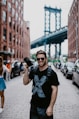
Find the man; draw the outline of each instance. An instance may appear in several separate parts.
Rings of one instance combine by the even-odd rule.
[[[23,84],[26,85],[32,80],[33,80],[33,85],[32,94],[33,92],[31,101],[30,114],[30,119],[53,119],[53,109],[57,96],[58,90],[58,86],[59,84],[57,76],[55,72],[51,69],[50,73],[49,71],[48,73],[48,69],[52,68],[48,66],[48,63],[46,53],[43,51],[41,50],[37,52],[36,55],[37,60],[38,64],[38,66],[34,71],[33,68],[30,68],[30,70],[28,69],[28,65],[27,64],[26,69],[23,79]],[[29,72],[27,71],[29,70]]]

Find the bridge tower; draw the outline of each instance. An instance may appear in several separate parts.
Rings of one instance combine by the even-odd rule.
[[[46,35],[50,33],[52,33],[51,28],[51,14],[53,13],[55,16],[55,32],[56,30],[61,28],[61,9],[53,8],[45,6],[44,8],[45,12],[45,18],[44,31],[44,35]],[[55,59],[57,56],[57,44],[55,44]],[[59,55],[61,55],[61,44],[59,44]],[[51,44],[49,44],[49,54],[48,54],[50,57],[50,48]],[[46,49],[46,42],[45,44],[45,51]]]

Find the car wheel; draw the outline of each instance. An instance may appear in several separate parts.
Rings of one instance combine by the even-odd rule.
[[[72,77],[71,75],[70,79],[72,80],[73,75]]]
[[[65,75],[65,73],[63,72],[64,77]]]

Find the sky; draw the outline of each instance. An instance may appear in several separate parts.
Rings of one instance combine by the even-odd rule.
[[[61,27],[66,26],[68,23],[68,14],[73,1],[74,0],[24,0],[24,19],[25,21],[29,21],[30,23],[30,38],[31,42],[44,35],[44,6],[48,6],[49,8],[49,6],[53,8],[56,8],[56,6],[59,10],[61,7],[62,12],[61,13]],[[64,43],[62,43],[62,50],[63,48],[62,53],[63,54],[67,54],[68,50],[68,42],[66,39]],[[54,30],[55,28],[54,24],[55,20],[54,22],[55,18],[53,17],[55,17],[53,13],[51,20],[52,18],[52,22],[51,25],[52,23],[52,28],[50,29]],[[54,50],[54,46],[52,46],[51,51],[53,47],[53,51]],[[64,46],[65,44],[65,48]]]

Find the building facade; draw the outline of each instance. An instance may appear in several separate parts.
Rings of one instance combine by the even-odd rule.
[[[28,56],[31,54],[29,53],[24,53],[24,48],[25,50],[28,45],[28,48],[29,46],[30,48],[30,43],[28,44],[28,40],[30,42],[30,33],[28,28],[26,26],[24,29],[24,25],[25,23],[23,19],[23,14],[24,10],[23,12],[24,6],[24,0],[0,0],[0,54],[2,54],[4,58],[4,60],[8,59],[10,56],[14,61],[14,59],[17,60],[15,59],[21,60],[25,57],[23,56]],[[27,46],[26,47],[24,44],[26,41],[26,43]],[[24,32],[26,32],[26,35],[24,35]],[[29,50],[28,52],[30,52]]]
[[[71,61],[76,61],[74,60],[79,59],[79,0],[73,0],[73,2],[68,15],[68,59]]]

